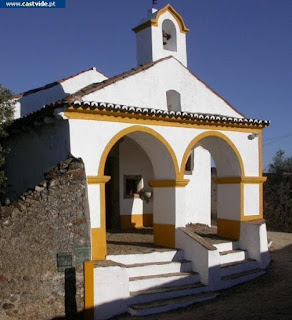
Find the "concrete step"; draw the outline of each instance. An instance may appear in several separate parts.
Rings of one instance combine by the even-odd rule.
[[[246,260],[248,257],[247,251],[236,249],[238,250],[231,250],[220,252],[220,263],[223,264],[236,262]]]
[[[183,260],[184,258],[184,251],[182,250],[167,250],[163,251],[155,251],[150,253],[138,254],[115,255],[109,255],[107,256],[107,260],[111,260],[115,262],[124,264],[125,265],[131,265],[135,264],[148,263],[165,262]]]
[[[222,277],[221,285],[220,289],[225,289],[234,286],[238,284],[244,283],[244,282],[252,280],[266,273],[265,272],[265,271],[259,268],[255,268],[257,269],[254,269],[246,271],[240,273]]]
[[[237,262],[227,263],[221,265],[221,267],[220,271],[221,277],[223,277],[231,275],[236,274],[254,269],[258,268],[258,264],[257,261],[250,259],[245,259],[245,260]]]
[[[132,315],[139,316],[144,316],[158,313],[165,312],[190,305],[195,303],[202,302],[208,300],[213,299],[218,295],[215,293],[200,293],[200,294],[181,297],[170,299],[161,300],[153,302],[133,305],[128,308],[128,312]]]
[[[137,277],[141,275],[146,276],[155,275],[159,275],[167,273],[190,272],[192,271],[192,261],[182,260],[180,261],[161,262],[143,263],[129,265],[125,265],[127,271],[129,275],[129,277]]]
[[[180,272],[178,273],[171,273],[152,276],[145,276],[135,277],[129,278],[129,291],[132,292],[150,289],[165,287],[169,287],[185,285],[196,283],[200,281],[199,273],[189,272]]]
[[[197,283],[181,286],[166,287],[153,289],[144,290],[130,293],[132,304],[139,304],[154,301],[156,300],[169,299],[183,296],[192,295],[208,291],[208,287],[204,285],[200,282]]]
[[[235,250],[239,249],[239,242],[237,241],[224,241],[224,242],[212,244],[221,252],[233,250]]]

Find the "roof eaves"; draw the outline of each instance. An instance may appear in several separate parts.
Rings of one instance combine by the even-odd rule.
[[[269,120],[264,120],[248,118],[241,118],[229,116],[215,114],[201,113],[197,113],[182,111],[169,111],[160,109],[150,108],[145,108],[108,103],[92,101],[76,101],[72,103],[66,105],[71,106],[75,109],[81,108],[84,110],[88,109],[93,110],[108,111],[115,112],[113,111],[120,112],[130,114],[140,114],[152,117],[156,117],[158,116],[164,118],[177,119],[192,120],[196,122],[199,121],[213,123],[219,123],[238,125],[249,125],[259,127],[266,127],[270,125],[271,121]]]
[[[19,99],[25,96],[36,93],[40,91],[49,89],[60,84],[64,82],[80,75],[91,70],[96,71],[100,73],[101,72],[97,71],[95,67],[93,67],[88,69],[64,78],[47,84],[43,86],[26,91],[13,96],[12,98],[15,99]]]
[[[137,74],[148,69],[157,64],[163,61],[174,57],[168,56],[155,61],[147,63],[148,64],[141,65],[128,71],[115,76],[111,78],[105,80],[101,82],[91,84],[64,99],[68,104],[77,100],[81,100],[83,96],[87,95],[104,88],[112,84],[129,77]]]

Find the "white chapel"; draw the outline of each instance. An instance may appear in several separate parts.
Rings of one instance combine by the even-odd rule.
[[[137,67],[111,78],[106,77],[94,68],[16,96],[15,120],[12,125],[14,131],[9,140],[10,151],[7,161],[9,196],[15,198],[41,181],[44,172],[66,158],[70,154],[83,160],[87,179],[88,202],[90,211],[91,259],[84,264],[85,276],[85,308],[95,310],[89,313],[88,319],[105,319],[130,309],[132,314],[143,315],[170,310],[171,306],[165,300],[184,296],[182,289],[168,290],[164,288],[183,286],[189,288],[185,292],[187,296],[222,289],[253,278],[263,273],[270,261],[269,257],[265,222],[263,218],[263,184],[266,178],[262,174],[262,130],[269,125],[269,121],[247,118],[187,68],[187,35],[189,31],[182,17],[170,4],[159,10],[153,9],[133,29],[136,38],[137,56]],[[153,227],[154,246],[168,248],[166,252],[116,258],[108,255],[106,233],[109,228],[127,229]],[[199,224],[211,227],[212,222],[217,227],[217,236],[226,239],[225,246],[208,245],[198,236],[191,236],[185,226]],[[196,273],[203,289],[192,286],[194,281],[175,274],[184,268],[172,272],[174,261],[190,260],[189,271]],[[217,170],[217,218],[215,222],[211,220],[211,164],[213,160]],[[239,255],[245,252],[241,260],[252,259],[253,263],[240,264],[238,271],[231,254]],[[99,268],[96,261],[114,261],[115,265]],[[230,274],[219,267],[224,263],[234,263]],[[181,306],[189,304],[195,300],[187,300]],[[140,273],[132,266],[140,265]],[[168,273],[168,281],[160,273]],[[224,260],[228,256],[232,260]]]

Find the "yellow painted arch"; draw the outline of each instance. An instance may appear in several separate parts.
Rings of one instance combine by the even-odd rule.
[[[168,151],[172,159],[174,167],[176,178],[179,176],[179,168],[177,159],[175,153],[170,145],[165,138],[160,135],[159,133],[152,129],[147,127],[141,126],[131,126],[121,131],[114,136],[107,145],[104,150],[101,157],[98,172],[98,176],[103,176],[104,174],[104,170],[106,161],[109,153],[112,148],[118,140],[127,135],[134,132],[144,132],[151,135],[162,143]]]
[[[155,19],[152,19],[145,22],[132,29],[135,33],[140,32],[140,31],[152,26],[158,27],[158,21],[161,15],[168,11],[168,13],[169,11],[178,24],[179,27],[182,34],[183,33],[185,34],[190,31],[189,30],[186,26],[182,17],[169,3],[168,5],[158,11]]]
[[[219,132],[212,131],[208,131],[200,134],[191,141],[186,149],[182,159],[179,177],[181,180],[184,176],[185,170],[185,166],[188,159],[190,153],[194,146],[201,140],[208,137],[217,137],[225,141],[231,148],[234,152],[238,160],[241,172],[241,176],[245,177],[244,170],[244,165],[240,154],[238,150],[234,144],[228,137],[223,134]]]
[[[186,26],[182,17],[169,3],[168,5],[163,8],[157,12],[156,18],[151,20],[152,25],[158,26],[158,21],[161,15],[168,11],[170,12],[177,22],[179,26],[182,33],[187,33],[189,30]]]

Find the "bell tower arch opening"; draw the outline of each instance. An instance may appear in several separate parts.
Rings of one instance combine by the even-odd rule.
[[[174,24],[171,20],[167,19],[163,21],[162,26],[162,30],[163,46],[164,50],[172,51],[177,52],[177,41],[176,28]]]

